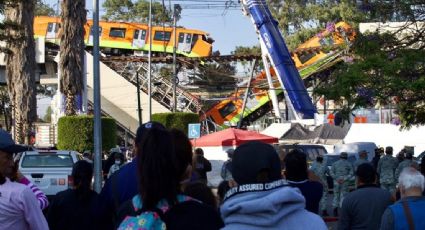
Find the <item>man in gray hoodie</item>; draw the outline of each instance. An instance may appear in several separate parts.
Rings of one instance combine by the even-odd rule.
[[[257,229],[314,229],[318,230],[327,229],[323,220],[317,215],[306,210],[305,207],[305,200],[299,189],[289,186],[287,182],[281,178],[281,168],[278,155],[272,146],[261,142],[254,141],[239,146],[235,151],[233,157],[232,168],[233,178],[238,185],[232,188],[226,193],[223,205],[221,207],[221,215],[226,227],[222,228],[227,230],[236,229],[252,230]]]

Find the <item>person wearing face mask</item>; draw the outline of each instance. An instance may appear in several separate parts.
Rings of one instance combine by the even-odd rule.
[[[111,167],[108,174],[108,178],[114,173],[120,169],[124,164],[124,155],[121,153],[116,153],[114,157],[115,158],[115,162]]]

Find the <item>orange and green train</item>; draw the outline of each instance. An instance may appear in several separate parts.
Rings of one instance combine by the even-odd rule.
[[[117,22],[99,21],[99,45],[102,52],[106,54],[117,55],[144,55],[149,49],[150,42],[152,42],[152,48],[153,53],[172,53],[176,39],[176,54],[189,57],[203,57],[210,56],[212,52],[212,44],[214,40],[210,38],[208,33],[198,30],[188,29],[181,27],[177,27],[175,32],[172,27],[152,26],[152,41],[150,39],[148,25],[139,23],[121,22]],[[36,38],[44,38],[47,43],[59,45],[61,32],[61,20],[57,17],[40,16],[35,18],[34,23],[34,33]],[[84,40],[87,47],[93,46],[93,20],[88,20],[84,27],[85,35]]]
[[[323,30],[320,34],[316,35],[297,47],[296,51],[291,53],[294,62],[302,78],[305,79],[313,74],[321,71],[330,67],[336,63],[342,60],[342,55],[341,46],[348,44],[355,39],[355,33],[351,26],[344,22],[338,22],[330,29]],[[251,122],[262,116],[271,109],[271,101],[268,91],[268,85],[265,72],[263,71],[252,80],[251,85],[251,92],[248,98],[246,108],[242,116],[243,98],[245,94],[245,89],[241,89],[231,95],[226,99],[219,102],[203,113],[201,118],[210,128],[212,124],[224,127],[237,124],[241,118],[249,122]],[[282,99],[284,96],[282,88],[274,73],[274,68],[270,68],[274,86],[278,99]],[[326,47],[330,49],[327,51]],[[309,50],[304,52],[303,50]]]

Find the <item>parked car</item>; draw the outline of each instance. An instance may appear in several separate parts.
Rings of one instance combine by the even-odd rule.
[[[35,151],[27,151],[20,154],[18,165],[20,172],[45,193],[49,198],[55,195],[59,192],[65,190],[72,185],[71,174],[74,163],[83,159],[82,155],[75,151],[43,150],[37,150]]]
[[[373,142],[351,142],[353,143],[338,144],[334,146],[334,150],[333,154],[339,154],[342,152],[346,152],[349,154],[354,154],[354,153],[358,154],[360,151],[365,150],[368,152],[368,156],[367,160],[372,162],[372,160],[375,155],[375,150],[378,146]]]
[[[323,157],[326,164],[330,171],[333,163],[340,159],[340,154],[329,154]],[[358,158],[358,153],[348,153],[348,157],[347,159],[353,166],[354,164],[354,163]],[[327,181],[329,191],[332,191],[334,186],[333,181],[333,179],[330,174],[326,177]],[[353,189],[355,186],[355,178],[354,176],[350,182],[350,189]]]
[[[281,165],[283,166],[283,161],[286,155],[291,151],[296,149],[300,151],[305,153],[307,156],[307,160],[309,165],[315,160],[318,155],[324,155],[328,154],[326,148],[321,145],[307,144],[282,144],[277,146],[276,146],[279,157],[281,161]]]

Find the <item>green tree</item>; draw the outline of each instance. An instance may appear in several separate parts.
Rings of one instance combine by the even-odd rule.
[[[346,120],[352,110],[361,107],[368,107],[376,105],[393,105],[400,118],[403,129],[418,124],[425,124],[425,93],[423,89],[425,85],[425,24],[416,22],[425,19],[425,7],[417,5],[419,1],[411,0],[403,1],[373,1],[363,7],[367,20],[385,21],[406,21],[397,30],[383,34],[373,33],[364,35],[358,34],[351,55],[354,61],[343,64],[333,73],[331,77],[315,90],[315,94],[324,95],[328,99],[332,99],[342,104],[341,110]]]
[[[35,13],[34,11],[35,16],[55,16],[55,10],[52,8],[47,4],[42,1],[44,0],[36,0],[35,9]]]
[[[7,51],[6,56],[6,78],[10,100],[14,109],[14,113],[16,140],[19,143],[29,144],[29,134],[32,128],[32,123],[37,119],[36,110],[37,105],[35,89],[35,71],[36,67],[35,58],[35,44],[33,35],[34,7],[35,0],[27,0],[23,1],[8,1],[4,13],[5,20],[4,35],[8,36],[6,47]]]
[[[195,74],[191,75],[190,78],[192,84],[197,85],[209,91],[215,91],[225,89],[233,89],[237,83],[236,79],[233,75],[236,73],[236,68],[228,63],[224,64],[214,63],[212,64],[206,64],[199,67]]]
[[[327,23],[331,22],[344,21],[354,25],[363,20],[365,16],[358,8],[357,1],[349,0],[305,0],[307,1],[291,0],[284,1],[276,0],[267,0],[270,10],[275,18],[278,22],[282,33],[290,50],[295,49],[297,45],[305,41],[317,33],[321,29],[325,27]]]
[[[75,101],[76,96],[81,94],[83,87],[83,79],[84,51],[85,47],[84,42],[84,25],[86,22],[86,17],[85,0],[63,0],[61,4],[62,35],[60,42],[60,57],[59,64],[61,72],[60,74],[61,78],[60,84],[61,84],[60,89],[66,98],[65,105],[65,115],[75,115],[77,112]]]
[[[144,23],[148,23],[149,11],[149,1],[139,0],[134,2],[130,0],[105,0],[103,6],[107,12],[102,16],[102,20],[121,21],[137,22]],[[171,9],[166,9],[161,3],[157,2],[153,2],[152,7],[152,20],[153,24],[160,24],[166,22],[172,22],[173,17],[173,13]],[[176,5],[176,17],[179,21],[182,9],[180,5]]]

